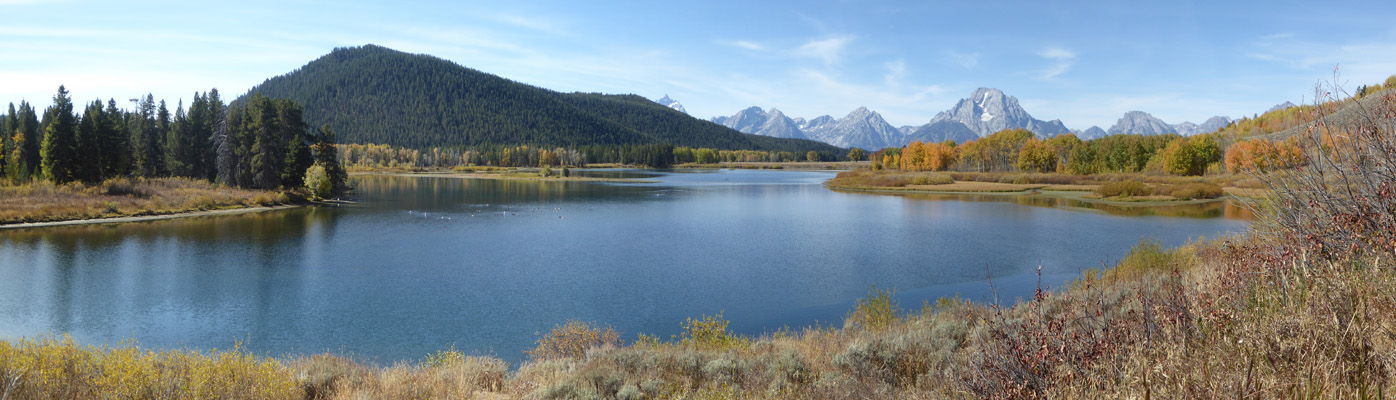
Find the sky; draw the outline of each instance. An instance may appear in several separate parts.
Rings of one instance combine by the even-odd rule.
[[[468,67],[532,85],[564,92],[634,93],[654,100],[667,94],[682,103],[693,116],[705,119],[751,107],[778,108],[790,117],[843,116],[861,105],[881,113],[893,126],[922,125],[979,87],[1001,88],[1038,120],[1061,119],[1069,128],[1108,127],[1129,110],[1147,111],[1169,123],[1200,122],[1212,116],[1247,117],[1283,102],[1312,103],[1316,83],[1334,81],[1348,88],[1380,82],[1396,71],[1396,2],[1196,1],[644,1],[638,2],[308,1],[164,2],[0,0],[0,104],[26,100],[47,108],[58,86],[64,84],[78,104],[114,97],[124,107],[129,99],[149,93],[171,105],[192,99],[193,94],[217,87],[226,101],[273,76],[288,73],[336,48],[375,44],[411,53],[430,54]]]

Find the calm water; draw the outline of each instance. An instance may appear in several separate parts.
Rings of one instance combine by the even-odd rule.
[[[1146,235],[1172,247],[1199,236],[1211,237],[1246,230],[1247,222],[1232,218],[1234,209],[1215,204],[1166,210],[1097,209],[1067,201],[1027,197],[890,196],[831,192],[820,185],[832,172],[734,170],[730,171],[587,171],[596,175],[642,177],[659,183],[577,183],[365,176],[353,177],[361,202],[348,206],[128,224],[0,231],[0,338],[32,337],[66,332],[82,343],[114,343],[130,338],[149,348],[226,348],[239,341],[249,350],[268,355],[333,351],[380,362],[413,359],[450,347],[517,362],[540,333],[571,318],[609,323],[633,340],[635,334],[676,335],[684,318],[724,312],[734,330],[749,334],[840,321],[850,305],[873,285],[895,288],[904,307],[951,294],[986,301],[990,274],[1003,299],[1031,295],[1037,265],[1043,266],[1046,285],[1058,285],[1082,271],[1115,261]]]

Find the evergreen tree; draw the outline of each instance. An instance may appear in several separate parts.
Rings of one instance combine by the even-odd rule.
[[[86,108],[77,128],[75,141],[74,178],[87,183],[96,183],[102,180],[101,160],[105,155],[101,143],[102,130],[107,122],[101,102],[97,99]]]
[[[65,88],[60,86],[54,98],[54,105],[45,111],[45,119],[48,123],[44,130],[40,158],[44,177],[60,184],[70,182],[77,179],[76,168],[77,157],[76,128],[73,113],[73,106]]]
[[[222,184],[240,186],[240,155],[239,150],[240,146],[238,142],[241,123],[241,107],[229,107],[228,111],[224,118],[220,119],[212,137],[216,155],[215,156],[216,181]]]
[[[325,170],[332,187],[331,193],[337,194],[342,193],[347,189],[347,173],[338,158],[336,146],[336,134],[328,124],[324,124],[319,128],[318,139],[315,147],[316,157],[316,164],[322,166]]]
[[[16,168],[22,171],[24,178],[32,177],[34,172],[38,170],[40,159],[40,143],[41,133],[40,124],[34,107],[26,101],[22,101],[18,110],[15,133],[22,133],[24,141],[17,145],[22,152],[21,157],[16,158],[23,162]]]
[[[149,94],[139,102],[137,113],[133,116],[129,125],[132,136],[131,142],[134,167],[138,175],[146,177],[158,176],[161,169],[163,155],[160,150],[158,137],[159,133],[156,122],[156,113],[153,95]]]
[[[241,142],[246,145],[241,155],[246,161],[245,171],[251,178],[251,187],[263,189],[274,189],[280,185],[285,155],[285,145],[277,128],[278,112],[273,101],[264,96],[257,95],[249,102],[244,114],[244,123]]]
[[[172,116],[168,109],[164,100],[160,100],[156,113],[154,134],[151,138],[155,141],[152,147],[155,157],[155,167],[154,165],[155,176],[165,176],[169,175],[169,171],[165,161],[165,157],[166,137],[171,129],[172,121]]]
[[[11,126],[13,120],[14,110],[13,103],[10,103],[9,112],[0,116],[0,181],[6,179],[6,164],[5,160],[8,154],[9,143],[13,130]]]
[[[288,99],[276,99],[274,103],[277,115],[276,124],[276,141],[282,147],[278,150],[282,152],[284,159],[280,165],[281,185],[287,188],[297,188],[303,186],[303,180],[306,169],[313,165],[314,160],[310,152],[308,135],[303,116],[304,112],[300,104]]]
[[[208,91],[204,97],[204,115],[202,119],[204,126],[196,133],[202,137],[196,137],[195,150],[200,155],[197,168],[205,179],[214,180],[217,176],[217,171],[215,167],[216,155],[216,139],[219,130],[225,125],[227,115],[227,107],[222,101],[216,88]]]
[[[282,175],[282,186],[288,188],[294,188],[303,186],[303,180],[306,169],[313,165],[315,161],[310,150],[309,139],[304,128],[292,128],[288,127],[291,131],[287,133],[286,139],[288,143],[286,151],[286,158]]]
[[[177,107],[172,124],[168,128],[165,133],[165,140],[164,155],[166,168],[171,176],[178,176],[187,177],[191,176],[187,158],[190,151],[184,138],[189,134],[187,120],[181,99]],[[198,94],[196,93],[194,102],[198,102]]]
[[[102,155],[100,163],[103,179],[126,175],[129,171],[131,163],[130,142],[123,112],[117,109],[115,99],[109,99],[104,114],[106,120],[98,134]]]

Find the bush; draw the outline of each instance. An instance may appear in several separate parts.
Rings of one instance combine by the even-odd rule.
[[[549,333],[538,339],[536,348],[524,351],[532,360],[540,360],[564,358],[582,359],[588,349],[607,345],[616,346],[622,345],[619,333],[610,327],[600,327],[592,323],[571,320],[563,325],[555,327]]]
[[[682,325],[683,329],[681,343],[682,345],[705,350],[725,350],[735,347],[747,347],[750,343],[749,339],[738,336],[726,331],[730,321],[724,320],[722,312],[715,316],[705,316],[701,319],[688,318]]]
[[[197,352],[177,350],[155,352],[139,349],[129,342],[113,347],[81,346],[65,336],[61,339],[21,340],[12,343],[0,342],[0,379],[0,397],[13,399],[122,398],[302,399],[303,391],[288,369],[276,361],[251,355],[237,346],[228,351]]]
[[[333,188],[333,184],[328,174],[323,166],[318,163],[307,168],[304,180],[305,186],[313,199],[322,199],[331,195]]]
[[[1100,186],[1095,193],[1103,198],[1116,197],[1125,197],[1146,196],[1151,193],[1143,183],[1136,181],[1129,180],[1127,181],[1112,182]]]
[[[140,179],[135,180],[128,178],[115,178],[102,183],[105,189],[104,194],[112,196],[129,196],[139,198],[150,198],[152,194],[151,188],[147,187]]]
[[[898,306],[893,297],[894,291],[877,289],[875,286],[870,288],[865,298],[857,300],[854,307],[845,318],[844,329],[859,329],[877,331],[889,327],[897,321],[897,312]]]
[[[954,181],[949,175],[937,173],[930,174],[918,174],[911,179],[911,184],[918,185],[940,185],[953,183]]]
[[[1392,194],[1396,184],[1390,169],[1396,163],[1396,110],[1396,94],[1388,91],[1378,98],[1365,101],[1365,107],[1348,106],[1326,93],[1340,93],[1342,89],[1336,87],[1328,91],[1321,91],[1328,102],[1316,110],[1316,122],[1307,129],[1307,134],[1292,137],[1283,144],[1298,149],[1298,142],[1314,149],[1312,162],[1298,162],[1304,154],[1296,150],[1288,151],[1292,156],[1286,166],[1297,165],[1296,170],[1259,176],[1273,190],[1272,206],[1261,208],[1266,220],[1276,222],[1266,229],[1301,246],[1311,254],[1327,257],[1356,254],[1396,254],[1396,212],[1396,197]],[[1232,149],[1227,153],[1228,167],[1232,160]]]
[[[1170,194],[1174,197],[1180,199],[1213,199],[1223,196],[1223,191],[1221,187],[1213,184],[1203,183],[1195,183],[1178,186],[1173,189]]]

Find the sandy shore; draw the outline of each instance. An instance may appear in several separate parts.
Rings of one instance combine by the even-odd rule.
[[[174,213],[170,214],[123,217],[89,219],[58,221],[12,224],[0,225],[0,230],[74,225],[95,224],[108,224],[164,220],[180,218],[241,214],[290,209],[291,208],[300,207],[300,205],[284,205],[269,207],[255,207]]]

